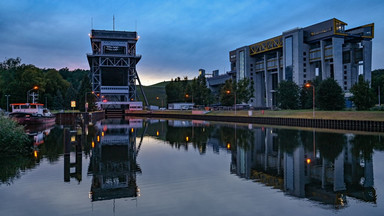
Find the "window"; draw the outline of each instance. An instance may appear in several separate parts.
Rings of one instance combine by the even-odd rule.
[[[306,72],[306,68],[305,69],[304,67],[303,72]]]
[[[239,75],[237,79],[237,80],[241,80],[244,79],[245,75],[245,56],[244,51],[240,51],[239,54],[239,62],[240,60],[239,65],[240,63],[239,68]]]
[[[303,56],[306,56],[306,52],[303,52]]]
[[[293,44],[292,37],[286,37],[285,40],[284,47],[285,45],[285,55],[284,53],[285,61],[285,80],[290,81],[294,80],[293,79]]]
[[[348,82],[344,81],[344,85],[347,85],[347,83]]]
[[[347,76],[344,76],[345,81],[347,78]]]
[[[304,56],[303,61],[306,61],[306,58]]]
[[[306,63],[303,63],[303,66],[306,67]]]
[[[306,78],[306,74],[304,74],[303,77]]]
[[[344,74],[347,74],[347,71],[344,71]]]

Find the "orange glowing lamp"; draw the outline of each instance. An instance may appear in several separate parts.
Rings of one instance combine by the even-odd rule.
[[[189,137],[188,136],[184,139],[188,142],[189,141]]]
[[[34,150],[34,157],[37,158],[38,157],[38,153],[37,150]]]
[[[93,140],[91,144],[92,148],[94,148],[95,144],[95,142]]]
[[[227,147],[226,145],[227,149],[229,149],[231,148],[231,144],[229,143],[227,143]]]
[[[159,131],[157,131],[156,134],[156,136],[159,136]]]
[[[306,161],[307,164],[310,164],[311,163],[311,159],[309,158],[307,158]]]

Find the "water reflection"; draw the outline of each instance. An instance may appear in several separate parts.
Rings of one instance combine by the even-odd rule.
[[[27,158],[16,157],[7,159],[1,159],[0,183],[10,184],[16,179],[20,177],[24,171],[38,166],[42,159],[46,159],[49,163],[53,164],[63,158],[64,166],[62,181],[68,183],[72,181],[85,185],[91,201],[113,200],[123,198],[135,198],[141,195],[137,175],[142,173],[140,166],[137,162],[144,137],[149,136],[160,141],[172,148],[188,151],[195,148],[200,155],[208,155],[207,152],[230,154],[230,163],[226,172],[237,176],[242,179],[247,179],[282,191],[288,196],[309,199],[333,208],[342,208],[348,206],[351,197],[366,202],[375,204],[377,197],[374,182],[374,175],[373,170],[374,162],[372,157],[374,150],[384,151],[384,145],[380,135],[364,134],[337,133],[315,130],[299,130],[283,128],[268,128],[252,125],[216,123],[201,121],[163,120],[148,119],[108,119],[92,125],[81,124],[66,126],[58,126],[29,131],[34,141],[33,147],[37,154]],[[87,175],[92,179],[89,183],[83,176],[83,164],[89,156]]]
[[[127,121],[116,119],[109,119],[96,124],[96,132],[94,138],[95,141],[93,146],[91,159],[88,170],[88,175],[92,175],[92,183],[90,193],[90,197],[92,201],[106,200],[122,198],[135,197],[139,196],[139,190],[136,181],[136,173],[141,173],[141,170],[139,166],[136,162],[136,158],[142,141],[141,139],[138,149],[136,149],[136,143],[137,129],[142,128],[143,122],[141,119],[134,119]]]
[[[285,129],[270,129],[256,128],[253,129],[255,141],[249,150],[245,149],[240,145],[233,151],[234,159],[232,162],[233,172],[242,177],[255,180],[262,183],[282,190],[288,194],[301,198],[305,197],[326,204],[331,204],[337,208],[347,205],[346,195],[351,196],[364,201],[376,203],[376,196],[373,181],[373,168],[372,155],[373,145],[370,149],[370,154],[364,154],[358,146],[359,135],[318,132],[300,131]],[[360,139],[364,142],[359,144],[365,145],[367,139]]]
[[[353,197],[362,201],[376,203],[376,192],[374,187],[372,154],[374,149],[383,149],[383,143],[380,136],[348,134],[313,131],[303,131],[280,128],[273,128],[255,127],[251,125],[241,125],[211,124],[201,121],[188,121],[170,120],[166,122],[152,122],[151,126],[158,128],[150,130],[148,135],[164,140],[173,147],[187,149],[192,146],[202,154],[206,152],[207,147],[211,147],[216,154],[221,150],[231,152],[230,172],[242,178],[249,179],[283,191],[288,195],[313,200],[317,202],[339,208],[347,206],[348,202],[347,196]],[[164,132],[166,136],[158,136]],[[162,133],[158,133],[161,127]]]

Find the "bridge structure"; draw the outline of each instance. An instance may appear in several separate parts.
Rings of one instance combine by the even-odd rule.
[[[93,93],[96,98],[96,103],[99,108],[104,109],[129,109],[131,105],[136,107],[142,105],[143,99],[147,106],[148,104],[136,68],[137,63],[141,60],[141,55],[136,55],[136,44],[139,38],[137,32],[125,31],[95,30],[91,30],[90,37],[92,53],[86,55],[90,66],[90,75]],[[139,86],[143,96],[142,101],[139,100],[136,87]]]

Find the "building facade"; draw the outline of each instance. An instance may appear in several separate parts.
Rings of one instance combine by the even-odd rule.
[[[239,80],[246,78],[253,80],[255,90],[252,99],[248,102],[255,107],[271,107],[277,105],[276,98],[276,92],[279,83],[283,80],[292,81],[301,86],[305,83],[316,78],[323,80],[329,78],[335,79],[346,93],[358,80],[358,76],[363,75],[365,80],[371,81],[372,44],[372,40],[374,36],[374,23],[369,24],[350,29],[345,29],[347,23],[334,18],[303,28],[297,28],[283,32],[282,35],[247,46],[241,47],[229,52],[229,57],[231,65],[231,73],[236,74],[236,79]]]

